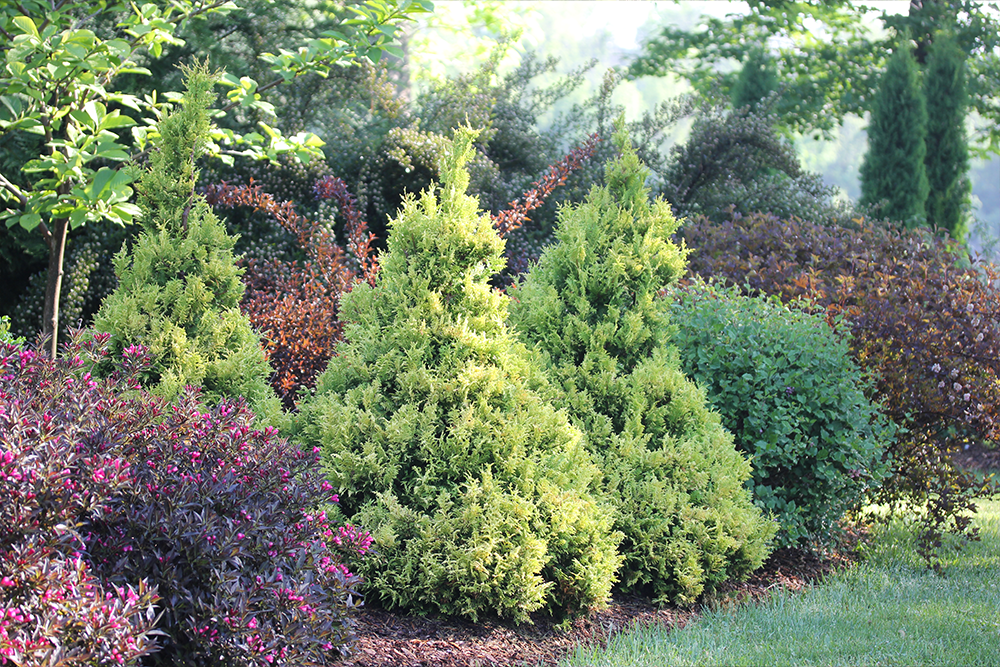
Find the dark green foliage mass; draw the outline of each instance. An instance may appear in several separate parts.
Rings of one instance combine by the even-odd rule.
[[[346,338],[318,381],[314,397],[299,404],[298,436],[306,447],[320,447],[326,471],[338,492],[344,514],[373,531],[375,553],[360,566],[370,591],[383,605],[471,617],[494,613],[518,620],[543,607],[561,615],[605,603],[620,561],[609,515],[589,493],[599,473],[585,450],[580,432],[535,391],[544,389],[543,376],[506,325],[506,297],[489,286],[488,279],[502,267],[503,243],[475,199],[465,194],[470,179],[463,167],[473,154],[473,131],[459,131],[441,168],[442,186],[407,198],[392,225],[375,286],[359,283],[341,302]]]
[[[928,117],[925,161],[929,190],[926,207],[928,224],[947,230],[952,237],[961,242],[966,239],[971,200],[971,182],[968,177],[969,164],[968,145],[965,129],[968,99],[966,88],[965,56],[951,36],[942,33],[933,44],[925,73],[924,86]]]
[[[758,48],[751,51],[744,62],[743,66],[730,94],[732,105],[735,109],[741,109],[747,107],[751,110],[757,109],[770,95],[779,89],[779,81],[777,71],[766,51],[762,48]]]
[[[232,250],[235,242],[194,188],[198,176],[194,164],[207,138],[208,122],[207,110],[215,78],[200,69],[190,70],[183,108],[159,123],[162,141],[151,156],[149,168],[143,173],[138,189],[144,228],[130,252],[126,247],[113,259],[120,285],[103,303],[95,318],[94,329],[111,334],[110,347],[114,356],[136,343],[145,346],[153,358],[153,365],[142,377],[144,384],[167,399],[178,397],[187,385],[202,386],[210,402],[225,396],[243,396],[254,410],[274,419],[280,415],[280,403],[267,382],[270,370],[256,334],[239,308],[243,287]]]
[[[835,334],[821,316],[785,306],[776,298],[744,296],[736,290],[696,283],[672,293],[671,318],[677,327],[676,341],[684,371],[706,390],[713,406],[721,412],[724,424],[733,432],[738,449],[754,459],[752,488],[756,504],[775,515],[781,525],[778,543],[782,546],[830,546],[839,534],[838,523],[849,509],[857,509],[869,490],[877,486],[888,473],[883,454],[895,431],[864,393],[872,388],[852,359],[848,342]]]
[[[926,218],[925,206],[928,193],[928,181],[924,162],[926,153],[927,111],[919,80],[919,72],[910,47],[903,45],[893,54],[883,75],[873,103],[868,131],[868,149],[860,170],[862,205],[880,206],[879,216],[911,227],[923,224]]]
[[[716,221],[724,220],[732,211],[740,213],[770,212],[776,215],[829,223],[847,218],[850,213],[831,203],[833,189],[823,184],[818,176],[802,170],[795,148],[774,130],[776,119],[769,108],[769,100],[756,105],[733,109],[720,106],[705,106],[695,118],[690,137],[685,143],[673,147],[662,177],[664,184],[661,191],[677,216],[691,218],[702,215]]]
[[[656,300],[658,292],[679,278],[685,267],[685,253],[669,240],[678,225],[664,200],[648,201],[647,174],[619,125],[615,143],[623,154],[606,166],[607,186],[593,188],[584,203],[561,210],[554,244],[512,293],[511,320],[523,337],[535,344],[549,364],[560,401],[587,436],[590,449],[604,474],[603,492],[616,505],[615,526],[624,533],[622,584],[627,588],[649,588],[657,600],[689,603],[724,580],[749,573],[762,563],[775,528],[753,504],[744,483],[751,475],[749,462],[737,451],[715,412],[708,410],[704,394],[682,374],[676,350],[669,346],[670,330],[664,306]]]

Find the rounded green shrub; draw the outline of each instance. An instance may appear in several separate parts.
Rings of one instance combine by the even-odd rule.
[[[775,527],[753,503],[744,483],[751,475],[749,463],[734,447],[717,414],[708,409],[704,394],[683,375],[676,352],[669,347],[670,326],[657,292],[678,279],[685,267],[685,253],[669,240],[678,225],[665,201],[650,202],[645,170],[620,123],[614,139],[622,155],[606,165],[606,186],[593,188],[583,203],[560,210],[555,245],[550,246],[516,289],[512,290],[511,321],[548,363],[558,403],[587,435],[587,444],[603,474],[602,493],[615,508],[615,528],[624,533],[622,586],[650,590],[658,601],[690,603],[722,581],[748,574],[763,562]]]
[[[822,316],[784,305],[776,298],[742,296],[739,291],[697,282],[669,293],[670,312],[683,369],[704,388],[727,428],[733,432],[738,448],[753,459],[754,472],[751,486],[757,504],[777,517],[782,527],[777,540],[781,546],[828,545],[838,534],[838,521],[888,475],[884,453],[893,436],[894,426],[864,394],[870,382],[854,362],[847,343],[832,330]]]
[[[197,178],[195,161],[208,138],[208,110],[214,78],[198,68],[190,72],[183,107],[159,123],[162,139],[137,187],[144,227],[130,252],[125,246],[113,259],[119,285],[104,301],[95,318],[94,329],[111,334],[109,346],[115,359],[130,345],[143,344],[154,360],[142,377],[143,385],[169,400],[179,397],[188,385],[202,387],[209,402],[226,397],[244,396],[254,410],[272,421],[281,417],[281,403],[267,382],[271,372],[258,337],[238,307],[244,289],[233,251],[235,242],[201,196],[195,193]]]
[[[507,298],[487,282],[503,266],[503,242],[475,199],[465,194],[469,177],[463,166],[472,155],[474,132],[459,130],[441,170],[442,186],[406,200],[392,227],[374,288],[363,282],[343,297],[341,313],[346,332],[311,398],[301,402],[296,427],[303,445],[320,447],[327,475],[339,492],[343,513],[372,530],[375,550],[359,567],[372,595],[386,606],[476,617],[493,613],[520,621],[543,607],[559,616],[606,602],[620,561],[610,517],[590,494],[599,472],[583,447],[581,434],[538,393],[545,379],[506,325]]]

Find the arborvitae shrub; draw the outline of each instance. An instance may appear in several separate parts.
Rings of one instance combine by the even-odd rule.
[[[895,430],[864,392],[873,388],[855,364],[848,345],[827,324],[822,315],[787,307],[775,298],[742,296],[737,290],[697,283],[669,292],[671,321],[678,327],[674,337],[685,373],[706,390],[711,404],[722,414],[723,423],[734,435],[737,448],[753,459],[752,490],[756,504],[775,516],[781,525],[778,540],[779,546],[832,546],[840,534],[839,521],[868,497],[888,473],[888,464],[882,458]]]
[[[690,270],[706,279],[716,278],[750,293],[777,294],[785,303],[805,297],[832,316],[846,316],[839,329],[850,337],[851,352],[876,381],[870,394],[901,429],[889,449],[893,472],[878,491],[877,500],[894,505],[924,507],[921,547],[930,560],[943,530],[974,537],[975,531],[965,513],[984,488],[976,479],[954,468],[948,453],[972,439],[995,442],[1000,435],[1000,334],[993,323],[1000,321],[999,275],[991,264],[969,265],[958,244],[922,229],[900,230],[880,224],[856,224],[854,229],[821,226],[797,220],[789,221],[761,215],[734,218],[720,225],[701,218],[688,224],[682,232],[691,248]]]
[[[81,534],[93,520],[103,515],[115,495],[135,486],[135,477],[119,441],[101,439],[108,417],[122,403],[111,384],[92,380],[83,368],[84,362],[78,355],[53,360],[33,350],[3,340],[6,335],[0,330],[0,497],[4,506],[0,516],[0,663],[7,665],[81,664],[85,665],[134,664],[137,658],[156,647],[148,633],[153,627],[155,591],[136,578],[114,587],[94,576]]]
[[[145,346],[155,361],[142,378],[144,385],[168,400],[180,396],[186,385],[203,386],[207,400],[242,395],[265,419],[280,419],[281,405],[267,381],[271,372],[256,334],[238,307],[244,290],[232,250],[235,242],[195,189],[198,174],[194,164],[207,139],[209,105],[214,78],[198,68],[188,73],[188,88],[182,108],[159,123],[162,139],[138,185],[139,203],[143,212],[143,229],[130,252],[125,247],[113,260],[120,285],[105,300],[95,318],[94,329],[111,334],[110,347],[114,356],[135,343]]]
[[[407,199],[392,227],[375,286],[360,283],[341,302],[346,337],[317,383],[314,398],[299,405],[299,437],[307,447],[320,446],[327,475],[339,492],[344,513],[372,530],[376,551],[360,566],[372,596],[386,606],[475,617],[494,613],[521,621],[542,607],[561,615],[605,603],[620,561],[607,512],[589,494],[598,472],[582,445],[580,433],[534,390],[545,381],[506,325],[506,296],[490,288],[488,281],[502,266],[503,241],[496,235],[490,215],[480,213],[475,199],[465,194],[469,177],[462,167],[472,154],[473,132],[459,131],[442,170],[442,187]]]
[[[919,82],[920,74],[910,46],[905,43],[900,45],[889,61],[872,102],[872,109],[868,130],[868,148],[859,172],[861,187],[861,204],[877,206],[881,217],[911,227],[926,224],[925,206],[929,188],[925,164],[927,123],[926,103]]]
[[[763,562],[775,527],[753,504],[744,484],[751,474],[749,462],[735,449],[717,414],[708,409],[703,393],[683,375],[676,351],[669,346],[670,331],[664,306],[656,302],[658,291],[678,279],[684,269],[684,252],[669,240],[678,225],[664,200],[649,201],[645,170],[620,127],[615,139],[622,156],[606,165],[607,186],[593,188],[584,203],[560,211],[555,243],[512,292],[511,321],[525,338],[534,343],[548,361],[560,402],[587,436],[587,443],[604,475],[603,493],[615,506],[615,527],[624,533],[622,582],[626,588],[650,588],[658,602],[690,602],[726,579],[748,574]]]
[[[929,189],[926,207],[928,224],[948,231],[952,238],[962,243],[966,239],[971,211],[971,182],[969,178],[969,154],[965,125],[968,109],[965,56],[952,35],[942,33],[935,36],[924,77],[924,94],[928,114],[925,163]]]

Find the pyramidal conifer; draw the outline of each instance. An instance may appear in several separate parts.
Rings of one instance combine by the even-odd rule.
[[[490,287],[488,280],[503,267],[503,247],[490,218],[466,192],[469,177],[463,166],[473,154],[474,131],[461,129],[441,166],[441,186],[407,198],[392,223],[375,285],[359,284],[342,299],[341,316],[346,323],[345,338],[318,381],[314,396],[300,404],[297,434],[305,446],[320,447],[328,476],[339,493],[341,511],[374,534],[374,553],[359,566],[370,592],[387,606],[467,616],[495,614],[521,621],[538,608],[562,615],[605,603],[620,561],[610,518],[589,494],[599,473],[582,445],[582,434],[538,393],[545,381],[525,349],[507,327],[507,297]]]
[[[616,503],[615,528],[624,534],[622,584],[627,588],[643,589],[662,602],[689,603],[721,581],[749,573],[762,563],[776,528],[754,504],[744,485],[751,473],[749,462],[734,448],[732,436],[722,427],[719,416],[707,407],[705,395],[682,373],[677,352],[669,346],[670,330],[665,308],[657,302],[657,293],[683,274],[686,253],[669,239],[678,226],[665,200],[650,201],[645,182],[648,172],[636,156],[620,118],[614,139],[621,156],[606,165],[606,186],[593,188],[583,203],[560,210],[556,232],[557,243],[549,247],[513,293],[510,323],[541,352],[561,393],[560,402],[585,434],[596,463],[604,471],[603,490],[608,501]]]
[[[131,251],[124,247],[113,259],[119,286],[105,299],[95,318],[94,329],[110,334],[111,358],[120,358],[121,351],[136,343],[146,347],[153,363],[142,379],[147,388],[169,400],[178,396],[187,385],[201,387],[208,403],[225,396],[243,396],[258,415],[267,420],[281,419],[280,402],[266,381],[271,373],[258,337],[238,307],[244,288],[233,252],[235,242],[195,188],[198,175],[195,162],[204,150],[209,136],[208,110],[216,77],[200,66],[185,70],[187,87],[181,106],[158,124],[160,136],[137,186],[138,202],[142,212],[142,229]]]

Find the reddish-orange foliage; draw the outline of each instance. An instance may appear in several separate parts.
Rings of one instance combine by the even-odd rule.
[[[308,259],[301,265],[274,260],[270,261],[247,260],[244,281],[247,287],[241,306],[256,329],[263,334],[266,351],[275,374],[272,384],[287,408],[292,408],[300,389],[313,386],[317,376],[324,370],[336,343],[342,337],[342,324],[338,315],[339,298],[361,279],[374,284],[378,264],[372,246],[373,238],[357,211],[354,200],[340,179],[326,177],[317,182],[315,189],[317,196],[336,200],[346,220],[347,252],[338,244],[332,231],[297,214],[291,202],[279,202],[253,184],[236,186],[225,183],[209,186],[205,197],[211,205],[228,207],[243,206],[272,215],[284,228],[295,235],[300,246],[306,251]]]
[[[565,184],[569,174],[581,167],[584,161],[594,156],[600,139],[595,132],[585,142],[563,158],[559,163],[552,165],[547,173],[540,179],[532,184],[532,189],[508,204],[508,208],[492,216],[495,226],[502,237],[520,227],[529,220],[527,213],[541,206],[555,188]]]

